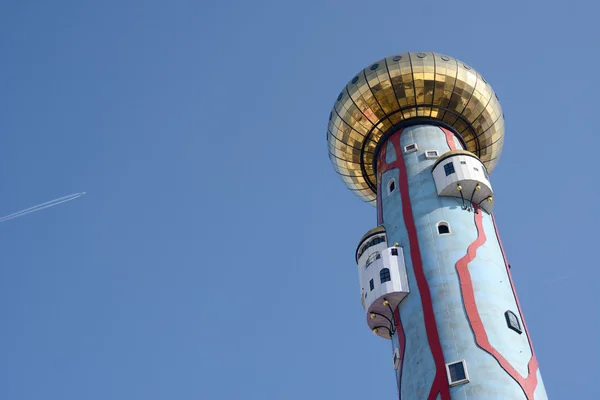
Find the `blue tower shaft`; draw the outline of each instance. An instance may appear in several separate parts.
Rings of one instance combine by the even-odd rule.
[[[494,219],[478,202],[472,201],[480,192],[480,184],[468,179],[455,185],[461,196],[440,195],[441,181],[461,172],[460,168],[486,168],[477,160],[470,160],[458,155],[445,159],[445,154],[459,154],[463,144],[451,130],[432,125],[416,125],[397,131],[386,139],[377,155],[377,208],[379,225],[384,225],[388,243],[395,243],[402,248],[410,292],[394,310],[395,328],[391,340],[400,357],[396,372],[400,399],[514,399],[541,400],[547,398],[529,335],[527,331],[498,235]],[[440,169],[435,178],[431,168]],[[463,195],[463,187],[470,190]]]

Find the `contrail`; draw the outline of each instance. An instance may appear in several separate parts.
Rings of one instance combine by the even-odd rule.
[[[53,207],[60,204],[74,200],[86,194],[86,192],[82,192],[80,193],[76,193],[58,198],[17,212],[1,217],[0,218],[0,223],[23,216],[28,214],[48,208]]]

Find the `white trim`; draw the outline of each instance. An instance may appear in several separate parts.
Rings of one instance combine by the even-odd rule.
[[[439,221],[436,225],[436,227],[438,235],[449,235],[452,233],[450,225],[447,221]],[[449,232],[447,233],[440,233],[439,230],[439,226],[442,225],[443,225],[447,227]]]
[[[439,156],[439,152],[436,150],[426,150],[425,153],[425,157],[428,159],[437,159]],[[429,153],[434,153],[430,155]]]
[[[466,363],[466,360],[462,359],[464,360],[454,361],[456,362],[447,363],[446,366],[447,377],[449,384],[450,387],[462,384],[467,383],[470,381]],[[461,363],[462,363],[464,372],[465,374],[465,379],[453,382],[451,379],[450,373],[449,366],[453,365]]]
[[[396,186],[395,179],[393,178],[389,180],[387,184],[387,191],[388,195],[392,193],[395,189],[396,191]],[[394,186],[394,189],[390,189],[390,187],[393,182]]]
[[[407,154],[415,152],[418,150],[418,147],[416,143],[413,143],[406,146],[404,146],[404,153]]]

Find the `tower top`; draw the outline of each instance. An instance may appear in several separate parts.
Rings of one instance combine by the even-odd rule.
[[[449,56],[430,52],[411,52],[388,57],[370,65],[354,77],[339,94],[329,118],[327,138],[330,158],[336,170],[350,189],[362,199],[372,204],[376,202],[376,178],[373,163],[378,144],[388,135],[403,127],[420,123],[437,124],[450,128],[463,140],[466,149],[478,156],[490,172],[494,169],[501,153],[504,140],[504,117],[496,94],[484,78],[470,66]]]

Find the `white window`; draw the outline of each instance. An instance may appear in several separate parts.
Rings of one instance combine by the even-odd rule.
[[[395,181],[396,180],[392,179],[388,182],[388,195],[392,193],[395,189]]]
[[[404,147],[404,151],[406,155],[407,154],[414,152],[418,150],[417,144],[415,143],[411,144],[410,144]]]
[[[469,382],[469,378],[466,364],[465,360],[455,362],[446,364],[447,375],[449,384],[451,386],[467,383]]]
[[[427,150],[425,153],[426,158],[429,159],[435,159],[439,157],[439,154],[437,150]]]
[[[441,235],[446,235],[451,234],[450,228],[448,223],[444,221],[440,221],[442,222],[438,222],[437,226],[438,234]]]

